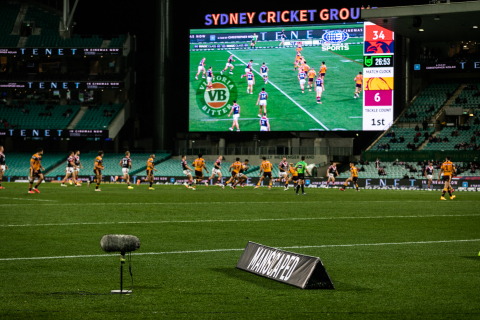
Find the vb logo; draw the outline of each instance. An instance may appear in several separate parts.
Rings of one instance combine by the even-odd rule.
[[[212,85],[214,89],[207,91],[207,81],[202,81],[197,89],[197,106],[206,114],[213,117],[217,117],[227,115],[233,104],[233,100],[237,100],[237,90],[233,80],[226,76],[218,75],[213,77]]]

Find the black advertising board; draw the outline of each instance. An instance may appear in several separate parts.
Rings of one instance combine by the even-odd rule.
[[[28,57],[39,56],[51,56],[55,57],[60,56],[67,56],[78,57],[93,56],[114,55],[118,56],[123,54],[123,48],[47,48],[0,48],[0,56],[4,55],[11,56],[24,56]]]
[[[67,82],[38,81],[24,82],[16,82],[0,81],[0,89],[24,89],[47,90],[88,90],[111,89],[124,89],[124,81],[89,81]]]
[[[334,289],[334,286],[320,259],[320,258],[290,252],[266,246],[249,241],[236,266],[236,268],[280,282],[304,289]]]

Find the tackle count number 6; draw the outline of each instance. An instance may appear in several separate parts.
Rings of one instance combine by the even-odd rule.
[[[378,31],[374,30],[376,31],[373,31],[374,35],[373,40],[376,40],[380,38],[380,39],[384,39],[385,37],[385,36],[382,29],[379,34]]]
[[[374,96],[375,103],[376,102],[380,102],[381,98],[379,93],[376,93]]]

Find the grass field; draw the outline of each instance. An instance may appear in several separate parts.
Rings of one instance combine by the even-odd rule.
[[[349,50],[323,51],[321,46],[304,47],[302,53],[308,64],[318,72],[322,61],[325,61],[328,69],[325,78],[325,91],[322,96],[322,104],[317,104],[315,91],[302,93],[293,63],[296,53],[295,48],[263,48],[267,46],[278,46],[278,41],[257,42],[258,50],[241,49],[231,50],[190,51],[189,131],[227,131],[232,124],[232,118],[228,118],[227,113],[220,116],[213,116],[201,111],[205,104],[202,100],[205,95],[205,79],[194,80],[201,58],[206,57],[206,69],[212,67],[214,76],[219,76],[232,52],[234,56],[234,74],[230,75],[227,71],[223,73],[226,81],[234,84],[238,103],[242,108],[239,122],[241,131],[260,131],[258,115],[259,109],[256,104],[259,93],[264,86],[268,94],[267,111],[272,131],[345,130],[362,130],[362,99],[354,99],[355,84],[353,79],[363,68],[363,44],[356,44],[363,40],[359,38],[352,38],[347,41]],[[253,94],[247,94],[247,80],[240,78],[249,60],[253,60],[255,82]],[[264,61],[269,68],[268,78],[270,82],[265,85],[260,74],[260,67]],[[349,28],[347,24],[336,28]],[[243,28],[239,32],[248,32]]]
[[[2,276],[0,318],[80,318],[84,319],[113,318],[219,318],[249,319],[324,318],[386,319],[399,318],[438,319],[478,319],[480,315],[479,293],[480,239],[478,228],[480,220],[478,193],[458,192],[455,201],[441,201],[439,192],[364,190],[360,192],[317,189],[306,189],[307,196],[295,196],[291,191],[243,188],[237,190],[199,187],[194,191],[175,186],[157,186],[155,191],[147,191],[145,184],[130,191],[120,185],[104,185],[98,194],[86,186],[62,188],[57,184],[41,185],[41,194],[27,194],[27,184],[4,182],[0,195],[2,245],[0,259],[0,269]],[[248,241],[259,243],[321,258],[335,285],[336,290],[303,290],[235,269],[235,265]],[[133,256],[134,294],[122,297],[108,294],[111,289],[119,289],[119,256],[102,252],[99,243],[101,236],[108,233],[133,234],[140,238],[142,246]],[[125,285],[130,285],[125,271]]]

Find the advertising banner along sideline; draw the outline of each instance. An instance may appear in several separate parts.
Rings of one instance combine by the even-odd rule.
[[[334,289],[334,286],[327,272],[319,258],[286,251],[266,246],[249,241],[236,266],[236,268],[246,271],[274,280],[304,289]]]

